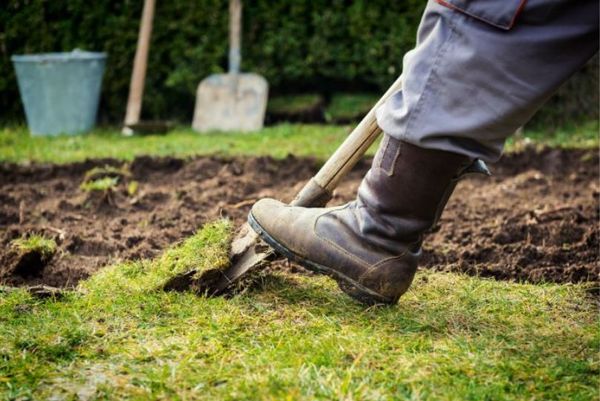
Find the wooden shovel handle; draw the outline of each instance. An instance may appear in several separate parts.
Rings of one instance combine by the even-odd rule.
[[[127,104],[126,113],[124,124],[126,128],[130,125],[138,123],[140,118],[147,64],[154,14],[155,6],[155,0],[145,0],[144,3],[136,50],[135,55]]]
[[[229,30],[230,38],[229,61],[229,74],[237,74],[240,72],[241,58],[241,25],[242,5],[241,0],[230,0],[229,7]]]
[[[356,164],[379,135],[381,131],[376,121],[375,110],[381,105],[393,94],[401,89],[401,77],[399,77],[391,86],[376,104],[349,135],[330,158],[326,162],[319,171],[302,189],[291,204],[295,206],[316,207],[325,205],[330,198],[331,200],[332,193],[339,183]]]

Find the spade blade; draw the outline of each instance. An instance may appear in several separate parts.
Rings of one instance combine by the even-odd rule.
[[[211,296],[222,295],[235,288],[241,279],[251,277],[253,273],[260,271],[275,255],[272,249],[262,241],[246,222],[241,228],[239,233],[233,241],[230,253],[231,264],[226,269],[213,269],[205,271],[198,278],[196,270],[188,271],[173,277],[164,285],[163,289],[180,291],[190,289]]]

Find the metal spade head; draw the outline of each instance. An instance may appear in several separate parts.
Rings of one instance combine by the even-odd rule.
[[[237,74],[214,74],[203,80],[198,87],[193,122],[193,129],[200,132],[215,131],[253,131],[260,130],[263,126],[267,103],[268,91],[267,81],[260,75],[249,73],[241,73]]]
[[[205,271],[197,278],[197,270],[191,270],[173,277],[162,287],[166,290],[190,290],[210,296],[224,295],[235,290],[240,282],[250,277],[255,273],[259,271],[274,257],[274,253],[270,247],[261,241],[258,235],[246,223],[241,227],[240,231],[232,243],[230,254],[231,265],[224,269],[213,269]]]

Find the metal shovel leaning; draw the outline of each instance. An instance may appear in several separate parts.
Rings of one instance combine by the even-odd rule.
[[[268,85],[266,80],[258,74],[240,72],[241,56],[241,17],[242,5],[240,0],[230,0],[229,10],[230,18],[230,35],[229,70],[227,74],[213,74],[202,81],[198,86],[192,128],[197,131],[202,132],[217,130],[222,131],[253,131],[260,130],[263,126],[266,109],[268,93]]]

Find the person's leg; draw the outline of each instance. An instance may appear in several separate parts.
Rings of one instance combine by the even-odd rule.
[[[272,199],[262,199],[254,205],[248,219],[251,226],[263,240],[281,254],[315,272],[330,275],[339,282],[340,288],[353,297],[364,303],[395,303],[411,284],[421,253],[422,234],[432,226],[444,207],[449,195],[460,176],[471,164],[468,157],[448,152],[421,148],[386,136],[380,146],[372,166],[359,187],[357,200],[336,208],[314,208],[292,207]]]
[[[598,50],[599,5],[597,0],[527,0],[527,2],[510,0],[478,1],[447,0],[447,7],[434,1],[429,1],[419,28],[416,48],[405,55],[403,70],[403,89],[394,95],[377,111],[378,123],[384,132],[398,139],[422,147],[456,152],[494,162],[500,157],[505,139],[526,123],[563,82],[584,65]],[[508,30],[497,26],[503,20],[515,23]],[[467,11],[456,10],[464,3]]]
[[[504,139],[527,120],[551,92],[597,50],[597,2],[594,11],[590,1],[565,0],[558,2],[547,0],[530,0],[510,30],[500,28],[435,3],[429,3],[419,30],[418,46],[406,57],[403,75],[403,90],[394,95],[378,112],[378,123],[386,133],[369,171],[360,186],[356,200],[339,208],[313,208],[291,207],[271,199],[264,199],[254,205],[249,216],[249,223],[265,241],[279,252],[312,270],[332,276],[349,295],[365,303],[395,303],[411,284],[420,257],[423,233],[435,224],[459,178],[476,158],[495,161],[500,155]],[[492,15],[492,24],[510,26],[523,0],[495,0],[485,2],[506,12]],[[467,2],[468,12],[485,19],[494,7],[477,9],[479,1]],[[462,0],[444,0],[461,5]],[[513,2],[514,8],[505,8]],[[596,25],[590,26],[595,17]]]

